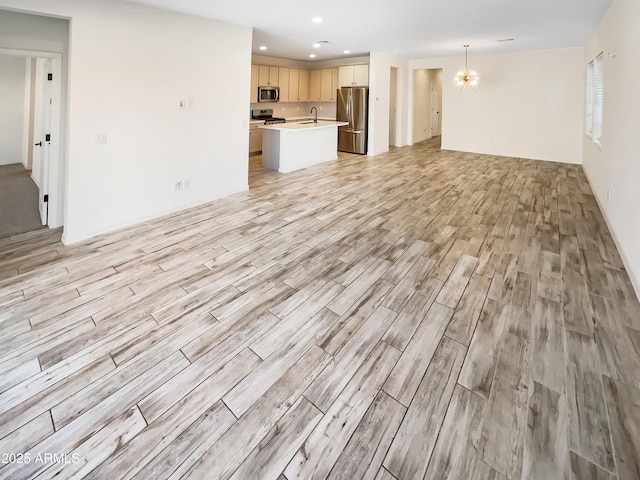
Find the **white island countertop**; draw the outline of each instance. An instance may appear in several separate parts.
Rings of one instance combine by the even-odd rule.
[[[348,122],[341,122],[329,120],[318,120],[317,123],[312,120],[304,120],[306,121],[294,122],[289,122],[285,123],[264,125],[258,128],[274,130],[298,130],[316,128],[322,128],[335,127],[339,126],[348,125]]]
[[[259,126],[263,130],[262,161],[263,167],[278,171],[282,173],[286,173],[313,165],[337,159],[337,139],[339,126],[348,125],[348,123],[329,120],[318,120],[316,124],[313,120],[302,120],[304,121],[274,124]]]

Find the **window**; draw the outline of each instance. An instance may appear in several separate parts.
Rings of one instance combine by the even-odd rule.
[[[587,67],[587,73],[586,96],[586,132],[588,136],[592,136],[593,122],[593,89],[594,67],[594,61],[591,61]]]
[[[603,112],[603,70],[604,58],[602,52],[597,57],[588,64],[587,69],[586,102],[586,133],[591,137],[593,142],[600,146],[600,139],[602,134]]]

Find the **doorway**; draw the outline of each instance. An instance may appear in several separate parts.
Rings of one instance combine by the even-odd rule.
[[[442,114],[442,69],[416,69],[413,73],[413,138],[415,143],[437,136],[441,136]]]
[[[9,96],[13,98],[12,108],[8,108],[3,104],[4,122],[0,131],[0,137],[10,135],[13,142],[2,142],[10,147],[0,153],[0,181],[3,187],[0,221],[3,225],[0,236],[9,236],[48,226],[58,227],[62,225],[60,175],[61,77],[61,54],[46,52],[4,49],[0,48],[0,61],[14,69],[0,68],[0,84],[5,95],[0,95],[0,102],[8,101]],[[35,204],[38,222],[34,222],[32,208]]]

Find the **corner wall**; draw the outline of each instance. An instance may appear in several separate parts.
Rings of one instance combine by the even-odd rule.
[[[407,104],[407,59],[379,52],[371,52],[370,56],[369,93],[368,155],[373,156],[389,151],[389,127],[390,83],[390,71],[391,67],[397,68],[397,107],[401,121],[396,124],[397,136],[401,141],[401,146],[406,145],[408,140],[408,134],[406,108]]]
[[[0,0],[0,6],[70,18],[67,180],[67,196],[63,242],[70,243],[222,197],[248,188],[248,115],[251,55],[251,28],[118,1],[75,0]],[[189,179],[190,187],[174,191],[174,181]],[[179,108],[180,99],[191,99],[192,108]],[[106,134],[106,144],[95,144],[95,135]]]
[[[585,71],[587,63],[600,53],[604,52],[603,82],[604,87],[603,110],[603,131],[600,148],[593,144],[589,137],[583,134],[584,150],[584,162],[583,167],[613,235],[637,294],[640,298],[640,137],[638,130],[640,123],[640,92],[631,80],[640,78],[640,57],[638,53],[640,37],[637,21],[640,17],[640,2],[614,0],[602,21],[586,45],[582,66]]]
[[[453,81],[456,72],[464,66],[464,56],[409,61],[409,81],[413,83],[413,70],[443,68],[442,103],[442,149],[570,163],[582,163],[582,130],[584,85],[582,62],[584,54],[582,48],[563,49],[476,56],[470,50],[468,67],[477,69],[481,81],[477,89],[460,90]],[[409,105],[413,105],[413,85],[407,90],[410,94]],[[413,125],[408,129],[413,132]]]

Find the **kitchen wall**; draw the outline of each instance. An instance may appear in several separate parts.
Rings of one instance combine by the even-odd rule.
[[[599,148],[584,133],[581,138],[584,148],[584,160],[583,167],[610,228],[637,293],[640,298],[640,197],[638,185],[640,178],[640,136],[637,131],[640,124],[640,93],[633,80],[640,78],[640,64],[638,50],[640,43],[640,32],[636,22],[640,15],[640,2],[614,0],[605,16],[586,45],[582,65],[584,71],[588,62],[600,53],[604,53],[603,83],[604,87],[603,114],[603,131]],[[583,123],[580,128],[584,131]]]
[[[311,108],[315,106],[318,110],[318,117],[328,119],[336,119],[336,102],[280,102],[278,103],[251,103],[251,109],[273,109],[273,116],[287,118],[312,117],[310,112]]]
[[[0,55],[0,165],[19,163],[23,162],[24,129],[25,117],[25,96],[26,86],[25,81],[26,59],[22,57],[4,55]]]
[[[0,6],[71,18],[68,115],[69,139],[66,155],[67,197],[63,242],[70,243],[247,189],[248,121],[251,50],[251,28],[161,10],[119,1],[87,0],[80,2],[72,0],[0,0]],[[190,179],[190,187],[174,192],[174,181]],[[180,99],[190,99],[193,108],[179,108]],[[106,144],[94,144],[97,134],[106,134]]]
[[[479,71],[480,83],[477,89],[460,90],[453,81],[455,73],[464,66],[464,56],[409,61],[411,70],[438,68],[443,68],[442,119],[442,145],[443,149],[581,164],[583,151],[582,140],[583,99],[584,95],[583,66],[584,48],[579,48],[562,49],[476,56],[469,50],[469,66]],[[413,96],[412,85],[408,91]],[[411,97],[408,105],[414,105]],[[413,83],[413,74],[408,79]]]

